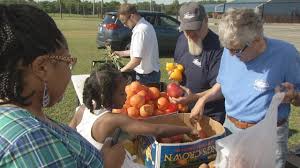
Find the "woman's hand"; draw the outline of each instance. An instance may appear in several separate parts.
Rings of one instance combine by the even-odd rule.
[[[109,139],[105,141],[102,147],[101,152],[103,157],[104,163],[104,168],[121,168],[121,167],[123,164],[125,157],[126,153],[125,150],[121,144],[118,144],[111,146],[111,139]]]
[[[191,111],[190,118],[191,123],[194,124],[201,120],[204,112],[205,102],[204,100],[200,98],[195,105]]]

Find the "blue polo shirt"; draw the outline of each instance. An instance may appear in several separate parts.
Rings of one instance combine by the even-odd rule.
[[[284,82],[289,82],[293,84],[300,83],[300,59],[299,54],[294,46],[286,42],[269,38],[265,38],[267,43],[267,48],[260,56],[249,62],[243,62],[235,56],[230,54],[228,49],[224,49],[223,53],[217,82],[221,84],[221,89],[225,99],[226,114],[237,119],[248,122],[257,122],[263,119],[270,104],[271,100],[275,93],[274,88]],[[278,110],[278,121],[289,117],[290,110],[290,104],[281,104]]]
[[[194,93],[198,93],[210,89],[216,82],[216,78],[218,74],[220,62],[223,50],[223,49],[220,45],[218,35],[213,32],[210,29],[208,33],[203,42],[203,51],[201,55],[195,56],[191,55],[188,50],[188,44],[187,39],[183,33],[181,33],[177,41],[176,47],[174,55],[174,61],[183,65],[185,69],[183,79],[182,85],[190,89]],[[205,105],[205,109],[204,114],[210,116],[215,113],[224,113],[225,116],[224,100],[217,101],[211,102]],[[189,104],[190,109],[196,104],[194,103]]]

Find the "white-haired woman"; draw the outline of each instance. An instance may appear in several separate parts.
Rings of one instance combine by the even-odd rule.
[[[191,113],[191,119],[200,119],[202,115],[205,103],[225,97],[225,107],[227,116],[224,125],[232,134],[254,125],[263,119],[269,106],[277,86],[282,86],[287,92],[284,103],[280,105],[278,112],[277,133],[277,150],[276,167],[284,167],[287,155],[288,127],[288,119],[290,111],[290,104],[299,106],[300,102],[300,96],[295,90],[295,84],[300,83],[300,59],[299,54],[294,46],[284,41],[269,38],[264,36],[263,29],[263,22],[260,16],[251,9],[234,9],[225,13],[219,25],[219,37],[224,49],[221,61],[217,82],[205,95],[198,100]]]

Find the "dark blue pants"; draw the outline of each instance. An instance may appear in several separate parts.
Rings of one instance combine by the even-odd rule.
[[[160,71],[158,72],[154,71],[148,74],[142,74],[136,73],[136,80],[142,83],[143,84],[149,84],[160,83],[161,72]]]

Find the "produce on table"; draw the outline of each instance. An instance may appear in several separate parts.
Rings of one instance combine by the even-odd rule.
[[[169,98],[165,92],[160,92],[158,88],[154,87],[148,87],[144,85],[137,81],[135,81],[125,87],[125,91],[127,95],[127,98],[124,104],[122,109],[113,109],[113,112],[116,113],[127,114],[129,117],[137,119],[150,117],[152,116],[168,114],[173,113],[178,111],[178,108],[176,104],[173,104],[169,102]]]

